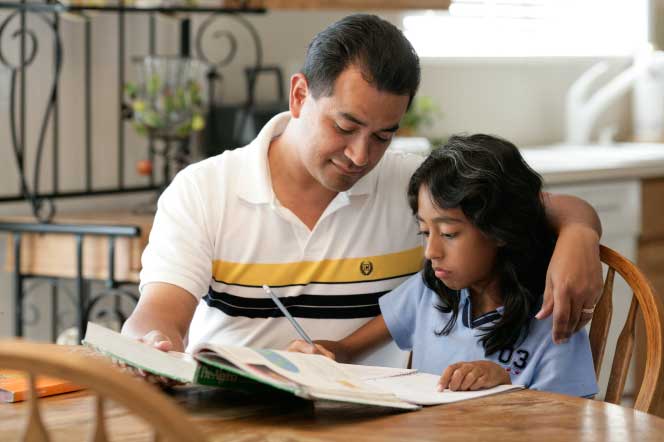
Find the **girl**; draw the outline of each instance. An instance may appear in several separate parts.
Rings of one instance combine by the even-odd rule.
[[[530,388],[581,396],[593,396],[597,391],[589,340],[585,330],[576,333],[564,344],[554,345],[551,336],[552,319],[534,320],[534,316],[541,306],[547,267],[556,239],[547,223],[541,197],[542,179],[527,165],[514,145],[496,137],[479,135],[452,137],[444,147],[433,151],[412,176],[408,190],[408,198],[424,241],[426,262],[423,271],[380,299],[381,314],[341,341],[317,341],[316,349],[302,341],[293,341],[289,350],[322,353],[341,362],[354,359],[367,350],[392,338],[401,349],[412,350],[412,366],[420,371],[441,374],[438,389],[473,390],[492,387],[499,384],[516,383]]]

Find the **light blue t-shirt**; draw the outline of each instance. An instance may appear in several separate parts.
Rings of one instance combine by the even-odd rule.
[[[552,340],[552,317],[542,320],[533,319],[527,337],[514,348],[506,349],[486,357],[480,338],[483,333],[478,327],[485,326],[500,318],[502,308],[473,319],[468,290],[460,290],[459,316],[453,328],[448,335],[435,334],[444,328],[453,313],[443,313],[435,307],[441,303],[437,295],[424,284],[421,273],[417,273],[396,289],[380,298],[379,302],[382,315],[393,338],[399,347],[413,352],[412,366],[420,371],[440,375],[451,364],[465,361],[490,360],[505,368],[509,373],[513,384],[520,384],[532,389],[585,397],[597,394],[597,386],[588,336],[585,329],[573,334],[566,344],[554,344]]]

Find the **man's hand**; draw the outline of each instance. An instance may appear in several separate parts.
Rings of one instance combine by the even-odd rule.
[[[439,380],[438,389],[440,391],[447,389],[454,391],[462,391],[483,389],[505,384],[511,384],[511,379],[505,369],[496,363],[489,361],[474,361],[472,362],[461,362],[453,364],[447,367]]]
[[[159,350],[166,352],[171,351],[183,351],[182,347],[177,349],[169,337],[165,334],[158,330],[152,330],[137,340]]]
[[[171,284],[154,282],[145,286],[138,303],[131,315],[123,325],[122,330],[123,335],[139,341],[162,351],[184,352],[184,341],[197,304],[196,298],[184,289]],[[132,373],[163,386],[173,386],[174,382],[165,378],[149,374],[137,369],[128,369]]]
[[[181,383],[172,379],[162,376],[156,375],[139,368],[134,367],[125,363],[122,361],[113,359],[113,362],[118,366],[128,373],[141,378],[148,382],[164,388],[172,387],[177,385],[181,385]],[[158,330],[152,330],[137,340],[156,349],[166,352],[171,351],[182,351],[182,348],[175,350],[175,346],[171,340],[167,335]]]
[[[336,361],[336,357],[335,353],[327,349],[323,344],[329,345],[332,341],[315,341],[313,346],[309,344],[303,340],[293,340],[289,345],[286,350],[292,352],[296,352],[310,354],[320,354],[329,358]]]
[[[561,229],[547,272],[543,304],[541,310],[536,314],[536,319],[544,319],[553,313],[553,343],[562,343],[567,341],[572,333],[577,331],[588,323],[592,317],[592,312],[601,295],[603,282],[601,264],[599,254],[599,236],[596,230],[582,224],[570,224]]]

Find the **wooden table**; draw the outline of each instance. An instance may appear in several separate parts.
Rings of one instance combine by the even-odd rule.
[[[414,412],[395,412],[387,409],[332,403],[313,403],[285,396],[258,399],[210,390],[197,390],[176,394],[176,398],[212,441],[338,441],[343,442],[366,441],[488,441],[492,442],[545,441],[664,441],[664,419],[626,408],[601,402],[527,390],[514,392],[458,403],[425,408]],[[92,428],[94,407],[93,398],[86,391],[40,399],[45,421],[56,441],[87,441]],[[109,433],[114,441],[149,441],[150,432],[145,424],[119,407],[111,405],[107,410]],[[0,404],[0,438],[3,442],[19,440],[27,408],[25,403]]]

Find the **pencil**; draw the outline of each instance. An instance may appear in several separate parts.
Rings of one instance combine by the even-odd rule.
[[[262,286],[265,291],[272,299],[277,306],[293,326],[301,337],[305,341],[312,346],[315,345],[311,338],[307,334],[304,330],[281,302],[268,285],[264,285]]]

